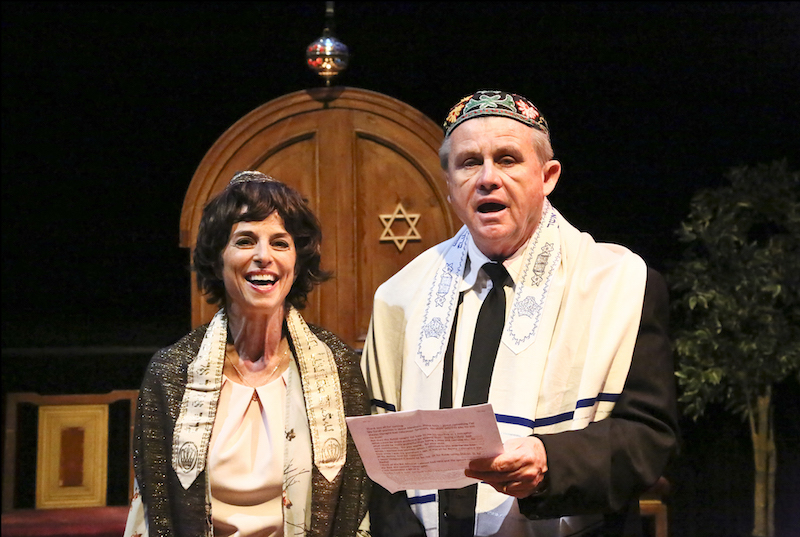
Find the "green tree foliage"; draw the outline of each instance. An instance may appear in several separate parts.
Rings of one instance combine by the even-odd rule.
[[[696,419],[702,415],[708,404],[718,402],[749,421],[756,460],[756,526],[753,535],[771,535],[775,456],[771,411],[772,386],[793,374],[800,374],[800,173],[789,170],[786,160],[751,167],[734,168],[727,175],[727,184],[718,188],[700,191],[692,198],[690,212],[678,231],[679,238],[686,246],[682,259],[668,275],[671,292],[673,337],[678,366],[679,401],[685,414]]]
[[[723,402],[733,411],[746,416],[754,397],[764,394],[767,388],[800,370],[800,173],[789,171],[785,160],[768,165],[734,168],[727,176],[730,184],[716,189],[699,191],[692,199],[689,214],[678,231],[679,240],[687,245],[683,258],[668,275],[672,293],[674,341],[678,358],[678,376],[684,413],[695,418],[701,416],[709,402]]]

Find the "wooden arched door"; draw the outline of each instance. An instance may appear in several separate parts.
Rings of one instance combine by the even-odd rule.
[[[207,152],[193,177],[184,201],[180,226],[182,247],[194,248],[203,207],[212,196],[221,190],[238,170],[258,169],[300,190],[320,220],[323,232],[322,267],[334,271],[334,278],[311,293],[304,315],[307,321],[330,329],[355,348],[362,348],[370,318],[373,294],[379,285],[424,250],[453,235],[460,224],[446,199],[446,189],[437,153],[443,135],[439,126],[419,111],[391,97],[366,90],[340,87],[305,90],[282,96],[257,108],[232,125]],[[192,275],[192,326],[209,321],[215,311],[198,291]]]

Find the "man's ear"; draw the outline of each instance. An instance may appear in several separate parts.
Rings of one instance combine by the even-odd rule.
[[[450,187],[451,183],[449,174],[446,170],[444,173],[445,185],[447,190],[447,194],[446,198],[447,202],[451,204],[452,206],[452,199],[450,193]]]
[[[555,160],[551,160],[544,164],[542,172],[543,174],[543,191],[545,196],[549,195],[555,188],[561,173],[561,165],[559,161]]]

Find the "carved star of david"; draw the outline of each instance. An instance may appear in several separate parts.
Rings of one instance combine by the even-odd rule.
[[[415,226],[421,215],[419,214],[408,214],[402,204],[398,203],[393,214],[384,214],[378,215],[385,227],[379,240],[381,242],[393,242],[399,251],[402,251],[409,240],[414,241],[421,241],[422,239]],[[404,220],[408,223],[409,228],[405,235],[395,235],[391,228],[393,223],[398,220]]]

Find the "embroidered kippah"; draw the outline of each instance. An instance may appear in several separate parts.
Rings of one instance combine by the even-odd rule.
[[[507,117],[521,122],[544,133],[549,136],[549,129],[546,121],[537,108],[526,98],[521,95],[493,90],[481,90],[473,94],[463,98],[450,110],[443,124],[443,128],[445,132],[445,139],[459,125],[465,121],[478,117],[493,116]]]
[[[278,182],[275,178],[258,171],[242,171],[235,174],[229,183],[228,187],[248,182],[258,182],[262,183],[271,182]]]

